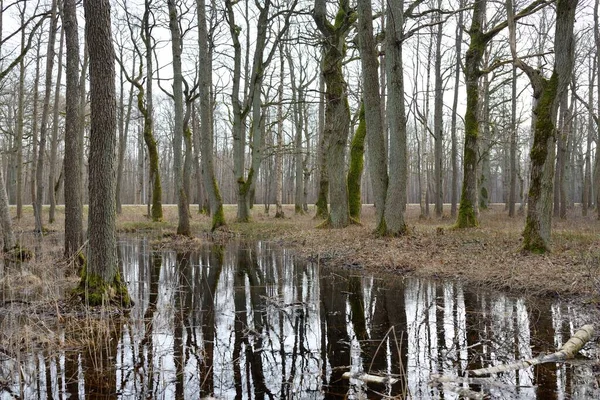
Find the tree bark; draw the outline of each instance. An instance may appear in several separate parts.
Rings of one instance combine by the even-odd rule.
[[[458,194],[458,157],[457,130],[457,114],[460,79],[460,63],[458,62],[461,58],[462,39],[463,31],[463,11],[458,12],[458,18],[456,30],[455,52],[456,54],[456,64],[454,84],[454,90],[452,111],[451,124],[451,164],[452,168],[451,189],[451,216],[455,218],[457,214]],[[460,0],[459,6],[462,10],[464,6],[464,0]]]
[[[3,250],[5,252],[12,250],[16,245],[16,239],[12,228],[12,224],[9,209],[5,183],[2,168],[0,168],[0,225],[2,226]]]
[[[443,217],[443,90],[444,92],[441,69],[441,62],[442,56],[441,47],[443,31],[443,25],[441,22],[441,15],[438,13],[437,23],[435,60],[434,65],[435,76],[434,89],[435,94],[434,103],[434,171],[435,193],[435,213],[438,218]],[[438,0],[438,8],[442,9],[442,1]]]
[[[276,207],[275,218],[283,218],[284,214],[282,206],[283,188],[283,123],[283,106],[284,74],[284,68],[283,47],[280,43],[279,50],[279,61],[280,65],[279,76],[280,80],[278,88],[277,122],[275,158],[275,186],[276,198],[275,205]]]
[[[89,166],[89,184],[90,196],[88,230],[89,244],[87,265],[83,272],[80,287],[87,302],[91,305],[96,305],[111,301],[128,307],[131,303],[126,286],[121,280],[118,268],[115,221],[116,217],[115,195],[116,183],[116,166],[115,161],[116,127],[115,55],[112,42],[110,7],[110,0],[84,0],[85,24],[85,32],[88,45],[90,68],[90,100],[91,104]]]
[[[36,195],[34,205],[35,227],[35,233],[39,235],[43,235],[42,209],[44,194],[44,178],[43,180],[45,157],[47,136],[50,99],[52,88],[52,81],[54,62],[57,24],[57,0],[53,0],[52,4],[48,40],[46,58],[45,83],[45,90],[42,114],[40,126],[39,140],[36,173]]]
[[[183,138],[184,134],[183,129],[183,86],[182,63],[181,57],[182,51],[182,43],[176,4],[174,0],[168,0],[169,18],[169,26],[171,35],[171,39],[173,60],[173,82],[174,114],[173,153],[173,165],[175,190],[178,208],[178,221],[177,234],[187,236],[191,235],[189,220],[189,205],[184,186],[182,151]]]
[[[203,176],[212,218],[212,230],[225,225],[225,221],[223,209],[223,204],[217,180],[216,180],[213,156],[214,134],[212,117],[211,85],[212,87],[211,70],[212,61],[208,49],[208,39],[205,0],[197,0],[199,35],[199,65],[201,69],[204,68],[200,74],[200,83],[199,87],[200,99],[200,120],[202,132],[201,135],[201,147]]]
[[[361,183],[364,166],[364,148],[366,133],[365,106],[363,101],[360,106],[359,115],[359,123],[350,144],[350,155],[348,175],[347,179],[348,191],[348,200],[350,217],[356,221],[360,221],[362,205],[361,196]]]
[[[363,75],[363,99],[365,107],[364,114],[366,129],[367,148],[369,160],[368,167],[373,189],[374,201],[376,216],[376,232],[385,233],[384,217],[386,197],[388,185],[387,156],[384,123],[382,112],[382,99],[380,92],[378,69],[377,50],[373,35],[372,14],[372,8],[370,0],[359,0],[357,4],[359,45],[361,56],[361,63]]]
[[[548,79],[543,77],[539,71],[534,69],[517,58],[514,20],[511,0],[507,0],[507,9],[509,13],[511,44],[514,62],[529,76],[534,94],[533,125],[534,140],[530,154],[531,162],[529,198],[529,204],[523,238],[523,250],[537,253],[544,253],[550,250],[552,207],[556,129],[556,121],[558,105],[563,93],[567,89],[573,68],[574,50],[573,28],[576,8],[578,0],[558,0],[556,7],[556,26],[554,46],[555,50],[555,60],[552,76]]]
[[[83,225],[82,184],[81,164],[80,160],[83,149],[79,133],[80,114],[79,101],[79,49],[78,26],[76,7],[76,0],[65,0],[63,8],[63,19],[65,35],[66,55],[66,93],[65,140],[64,172],[65,176],[64,192],[65,202],[65,257],[69,258],[77,254],[83,244]]]
[[[61,32],[59,42],[59,46],[57,71],[57,75],[54,96],[54,101],[53,118],[51,136],[50,155],[49,166],[48,191],[50,207],[49,212],[49,223],[51,224],[55,221],[56,199],[55,185],[56,185],[57,154],[58,150],[58,136],[59,114],[60,93],[63,65],[62,61],[63,55],[64,31],[64,25],[61,29]]]
[[[515,217],[517,174],[517,143],[518,139],[517,126],[517,118],[516,114],[517,110],[517,68],[513,65],[512,71],[511,94],[512,97],[511,102],[510,148],[510,179],[508,205],[508,213],[509,217]]]
[[[24,122],[24,114],[25,80],[26,74],[25,61],[23,57],[19,64],[19,81],[18,88],[16,137],[15,140],[17,148],[16,149],[16,197],[17,219],[20,220],[22,216],[23,204],[23,144]],[[22,28],[21,35],[21,53],[26,49],[26,30]],[[25,19],[26,3],[23,3],[23,7],[20,13],[21,26],[25,26]]]
[[[346,52],[346,45],[345,40],[356,19],[356,14],[351,8],[348,0],[340,0],[335,23],[331,24],[327,18],[325,0],[315,0],[315,7],[313,17],[319,30],[324,37],[322,70],[326,87],[325,94],[326,103],[325,108],[325,125],[323,136],[325,146],[324,150],[327,154],[327,168],[329,181],[330,211],[325,225],[335,228],[342,228],[348,226],[350,222],[348,203],[348,191],[345,173],[345,152],[349,134],[350,116],[346,84],[342,68]]]
[[[402,51],[402,30],[404,19],[403,12],[404,0],[393,0],[389,2],[387,13],[387,22],[388,30],[386,34],[386,69],[388,90],[387,111],[388,128],[390,137],[389,146],[389,184],[386,196],[386,206],[384,212],[384,224],[379,231],[383,234],[389,236],[399,236],[407,233],[407,228],[404,216],[404,211],[406,203],[407,167],[407,152],[406,119],[404,103],[404,89]]]
[[[479,67],[482,62],[486,45],[492,38],[487,38],[483,31],[483,26],[485,18],[487,0],[475,0],[473,10],[471,26],[468,32],[470,37],[470,44],[465,56],[464,72],[465,76],[467,103],[464,121],[465,127],[463,162],[463,180],[460,204],[456,225],[459,228],[466,228],[478,226],[477,193],[477,157],[479,149],[479,81],[481,74]]]
[[[317,148],[318,155],[317,157],[318,173],[317,200],[315,204],[316,208],[315,218],[326,219],[329,213],[328,207],[329,187],[329,182],[327,168],[327,154],[325,148],[324,136],[325,128],[325,81],[321,70],[320,78],[319,91],[318,129]]]

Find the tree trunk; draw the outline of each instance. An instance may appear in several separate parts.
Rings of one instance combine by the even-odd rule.
[[[517,143],[518,139],[517,128],[517,115],[516,117],[517,109],[517,68],[513,65],[512,71],[511,94],[512,98],[511,103],[510,150],[510,179],[508,205],[508,213],[509,217],[515,217],[516,190],[517,180]]]
[[[590,202],[592,181],[591,160],[591,146],[594,134],[594,124],[592,110],[589,110],[588,115],[588,126],[586,142],[586,151],[584,155],[585,165],[583,190],[582,203],[582,215],[587,217],[588,209],[588,203]],[[594,57],[593,64],[591,70],[588,72],[590,77],[589,87],[592,88],[594,83],[597,65],[597,57]],[[588,103],[592,108],[593,100],[593,90],[588,90]],[[596,149],[596,159],[600,153]],[[595,187],[596,191],[598,191],[598,187]]]
[[[451,164],[452,168],[451,189],[451,216],[455,218],[457,214],[458,192],[458,157],[457,130],[457,114],[460,79],[460,63],[457,62],[455,72],[453,101],[451,123]],[[456,38],[455,45],[456,59],[460,60],[462,55],[461,50],[462,46],[463,24],[463,11],[460,11],[458,15],[458,20],[456,30]],[[465,0],[460,0],[459,8],[463,9]]]
[[[327,168],[329,181],[330,209],[326,225],[335,228],[342,228],[349,225],[348,191],[345,170],[345,152],[349,134],[350,116],[345,79],[342,67],[346,52],[346,45],[345,40],[356,19],[356,15],[350,7],[348,0],[340,0],[335,25],[333,25],[327,20],[325,0],[315,0],[315,8],[313,16],[319,31],[324,35],[323,48],[324,56],[322,64],[323,77],[326,85],[325,96],[326,101],[325,110],[325,125],[323,136],[325,146],[324,150],[327,154]]]
[[[44,193],[44,178],[43,180],[47,136],[50,100],[52,89],[52,81],[54,62],[57,24],[57,0],[53,0],[52,5],[48,41],[46,58],[45,87],[44,101],[40,126],[40,131],[36,172],[36,195],[34,204],[35,226],[35,232],[39,235],[43,235],[42,208]]]
[[[489,182],[491,173],[490,156],[492,148],[492,137],[490,128],[489,111],[489,87],[490,83],[487,74],[483,79],[483,84],[480,85],[481,92],[480,101],[480,131],[483,133],[480,141],[478,155],[479,160],[478,164],[479,170],[479,180],[478,184],[479,196],[479,208],[485,211],[488,207],[490,191],[490,186]]]
[[[26,74],[25,61],[23,57],[19,64],[19,81],[18,88],[16,137],[15,140],[17,148],[16,149],[16,197],[17,219],[20,220],[22,216],[23,204],[23,143],[24,121],[24,114],[25,80]],[[26,45],[26,30],[22,28],[21,35],[21,52],[25,51]],[[26,3],[23,3],[23,7],[20,14],[21,26],[25,26],[25,17]]]
[[[404,212],[406,201],[407,167],[407,152],[406,119],[404,103],[404,89],[402,51],[402,40],[403,34],[402,30],[404,19],[403,12],[404,0],[393,0],[389,2],[387,13],[387,21],[388,31],[386,35],[386,67],[388,91],[387,112],[388,129],[390,137],[389,150],[389,184],[386,196],[384,215],[384,224],[379,232],[389,236],[399,236],[407,233],[407,228],[404,217]]]
[[[98,305],[110,300],[127,307],[131,303],[126,286],[121,280],[118,268],[115,221],[116,217],[115,195],[116,181],[115,149],[116,145],[116,104],[114,52],[112,41],[109,0],[84,0],[85,30],[90,62],[90,89],[91,117],[89,167],[90,195],[88,228],[89,244],[87,265],[83,273],[80,287],[89,305]]]
[[[356,221],[360,221],[362,204],[361,197],[361,183],[364,166],[364,148],[366,133],[365,106],[363,101],[360,106],[359,115],[359,123],[351,142],[350,149],[349,169],[347,178],[349,211],[351,217]]]
[[[116,188],[116,204],[117,214],[122,214],[122,198],[121,196],[125,158],[127,146],[128,137],[134,93],[134,86],[132,83],[129,92],[127,107],[124,103],[125,81],[124,71],[121,67],[120,78],[119,108],[118,113],[119,119],[118,156],[117,177]],[[136,58],[134,57],[132,69],[132,74],[135,73],[136,67]],[[120,57],[123,58],[122,47]]]
[[[41,49],[41,37],[38,37],[38,42],[36,46],[36,59],[35,73],[32,98],[33,103],[32,118],[32,142],[30,168],[30,191],[34,218],[37,218],[36,215],[37,210],[35,206],[36,200],[36,176],[37,154],[39,131],[39,88],[41,61],[40,63],[41,55],[40,57]]]
[[[61,26],[61,33],[59,41],[59,46],[57,74],[54,97],[53,122],[52,124],[49,167],[48,189],[50,207],[49,212],[49,223],[52,224],[55,220],[56,198],[55,187],[57,183],[56,173],[57,163],[58,141],[59,110],[61,81],[63,65],[62,60],[63,56],[64,28]]]
[[[8,201],[5,187],[6,188],[3,176],[2,168],[0,168],[0,224],[2,227],[3,248],[4,252],[12,250],[16,245],[16,239],[13,233]]]
[[[201,143],[202,167],[205,186],[208,197],[212,219],[212,230],[225,225],[225,221],[223,209],[223,204],[215,172],[213,155],[214,135],[212,116],[211,85],[212,87],[211,71],[212,60],[209,54],[208,47],[208,41],[205,0],[197,0],[199,35],[199,67],[204,69],[200,74],[200,82],[199,86],[200,102]]]
[[[529,204],[523,238],[523,250],[539,253],[550,251],[550,245],[554,167],[556,125],[556,117],[559,100],[566,89],[572,73],[574,54],[573,30],[575,11],[578,0],[558,0],[556,8],[556,29],[554,45],[556,57],[553,72],[550,79],[543,78],[540,73],[517,59],[517,65],[528,74],[534,91],[534,131],[534,140],[530,155],[531,161],[531,173],[529,195]]]
[[[441,63],[442,55],[441,48],[443,29],[443,25],[441,22],[441,14],[438,14],[436,40],[436,47],[434,67],[435,75],[434,89],[435,93],[434,106],[434,167],[435,199],[435,213],[438,218],[442,217],[443,213],[443,89],[444,91],[441,70]],[[442,9],[442,1],[438,0],[438,8]]]
[[[479,81],[481,74],[479,68],[483,59],[485,47],[491,38],[487,38],[483,31],[487,0],[475,0],[473,8],[473,13],[471,26],[468,32],[470,37],[470,44],[465,57],[464,68],[467,102],[464,121],[465,131],[463,161],[463,180],[460,204],[456,225],[459,228],[466,228],[478,226],[477,193],[477,171],[479,144]]]
[[[279,76],[280,80],[278,88],[277,122],[275,157],[275,186],[276,198],[275,205],[276,207],[275,218],[284,218],[284,213],[282,208],[283,186],[283,107],[284,71],[283,46],[279,45],[279,59],[280,67]]]
[[[600,220],[600,147],[597,142],[595,157],[594,176],[594,182],[595,204],[597,215],[597,219]],[[597,66],[600,65],[600,0],[595,0],[594,5],[594,35],[596,47],[596,54]],[[600,118],[600,72],[597,72],[596,76],[597,80],[596,89],[597,87],[597,100],[598,112],[597,114]],[[600,138],[600,122],[597,122],[596,126],[597,132],[597,137]]]
[[[183,111],[183,86],[182,63],[181,57],[182,51],[182,43],[176,4],[174,0],[168,0],[169,18],[169,26],[171,35],[171,39],[173,60],[173,76],[174,120],[173,147],[173,165],[175,190],[178,208],[178,221],[177,234],[187,236],[191,235],[189,220],[189,206],[186,192],[184,186],[182,151],[183,138],[184,134],[183,120],[184,116]]]
[[[79,49],[78,26],[76,6],[76,0],[65,0],[63,8],[63,18],[66,47],[66,86],[65,145],[64,167],[65,181],[64,187],[65,207],[65,257],[69,258],[77,254],[83,244],[83,209],[81,193],[82,189],[82,167],[80,160],[83,149],[79,133],[80,114],[79,101]]]
[[[319,86],[319,98],[318,121],[318,127],[317,150],[318,154],[317,159],[318,173],[317,196],[317,200],[315,204],[316,210],[315,218],[326,219],[329,212],[328,209],[329,183],[327,169],[327,155],[325,149],[324,135],[325,129],[325,81],[321,70]]]
[[[382,108],[383,99],[380,95],[380,89],[378,71],[377,49],[374,41],[372,21],[372,9],[370,0],[359,0],[357,4],[358,18],[358,31],[361,60],[363,84],[364,114],[366,126],[367,149],[369,161],[368,166],[373,189],[376,217],[375,221],[377,233],[385,233],[384,217],[386,197],[388,186],[387,157],[384,123]]]

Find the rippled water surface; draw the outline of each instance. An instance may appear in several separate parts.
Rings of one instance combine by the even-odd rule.
[[[461,376],[469,369],[505,363],[556,350],[578,327],[590,321],[588,316],[571,304],[528,300],[474,291],[455,283],[365,275],[355,269],[328,269],[313,263],[296,262],[290,253],[267,243],[208,245],[197,252],[152,251],[146,238],[126,239],[119,244],[124,276],[136,306],[110,333],[91,332],[89,348],[82,352],[63,350],[24,353],[18,357],[0,357],[0,398],[59,398],[188,399],[207,398],[230,399],[279,399],[368,398],[457,399],[456,385],[444,388],[428,385],[432,374]],[[600,398],[598,387],[598,350],[592,342],[575,362],[544,365],[494,376],[483,384],[463,383],[464,387],[491,398],[538,399]],[[369,374],[389,379],[384,383],[365,383],[360,379],[342,377],[345,372]]]

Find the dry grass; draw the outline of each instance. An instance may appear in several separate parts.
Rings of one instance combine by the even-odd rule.
[[[253,240],[271,240],[294,249],[299,256],[334,266],[348,266],[368,270],[449,279],[456,279],[490,288],[541,295],[598,295],[600,291],[600,223],[593,214],[583,218],[579,209],[571,210],[567,220],[555,220],[553,224],[553,253],[544,256],[523,254],[520,249],[524,217],[508,218],[503,205],[495,205],[480,215],[480,228],[457,231],[452,228],[454,221],[447,215],[442,218],[419,219],[418,205],[408,205],[407,220],[411,234],[398,238],[385,238],[373,236],[374,220],[374,207],[369,205],[363,206],[362,225],[354,225],[344,229],[316,229],[319,222],[310,215],[294,215],[293,205],[284,206],[285,218],[277,219],[265,213],[263,205],[257,205],[252,211],[252,224],[235,223],[235,206],[225,205],[225,213],[228,226],[210,233],[210,218],[195,212],[198,207],[192,206],[192,228],[195,238],[191,240],[176,237],[177,209],[175,205],[164,205],[164,221],[155,224],[146,217],[146,206],[126,205],[117,222],[117,229],[122,233],[136,232],[154,236],[154,246],[166,248],[191,248],[206,240],[226,241],[233,237],[240,236]],[[46,226],[51,233],[43,242],[42,263],[56,265],[56,258],[60,258],[62,244],[59,233],[63,228],[64,211],[60,206],[57,211],[57,222]],[[30,233],[34,223],[31,208],[26,207],[24,217],[15,223],[17,234],[25,245],[35,246],[35,241]],[[54,268],[38,268],[44,276],[28,270],[45,281],[53,277],[48,275]],[[36,265],[41,260],[37,257],[29,264]]]

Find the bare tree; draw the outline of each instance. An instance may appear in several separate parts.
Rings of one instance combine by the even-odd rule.
[[[494,68],[494,64],[486,70],[481,70],[481,66],[487,44],[500,32],[507,27],[507,21],[504,21],[484,32],[484,23],[486,11],[487,0],[474,0],[471,26],[468,31],[470,38],[470,44],[465,56],[464,68],[467,102],[464,121],[465,127],[463,165],[464,173],[460,204],[456,225],[459,229],[478,226],[477,193],[477,171],[479,143],[480,139],[479,128],[480,115],[479,114],[480,78]],[[533,13],[548,4],[546,0],[536,0],[513,17],[517,20]]]

